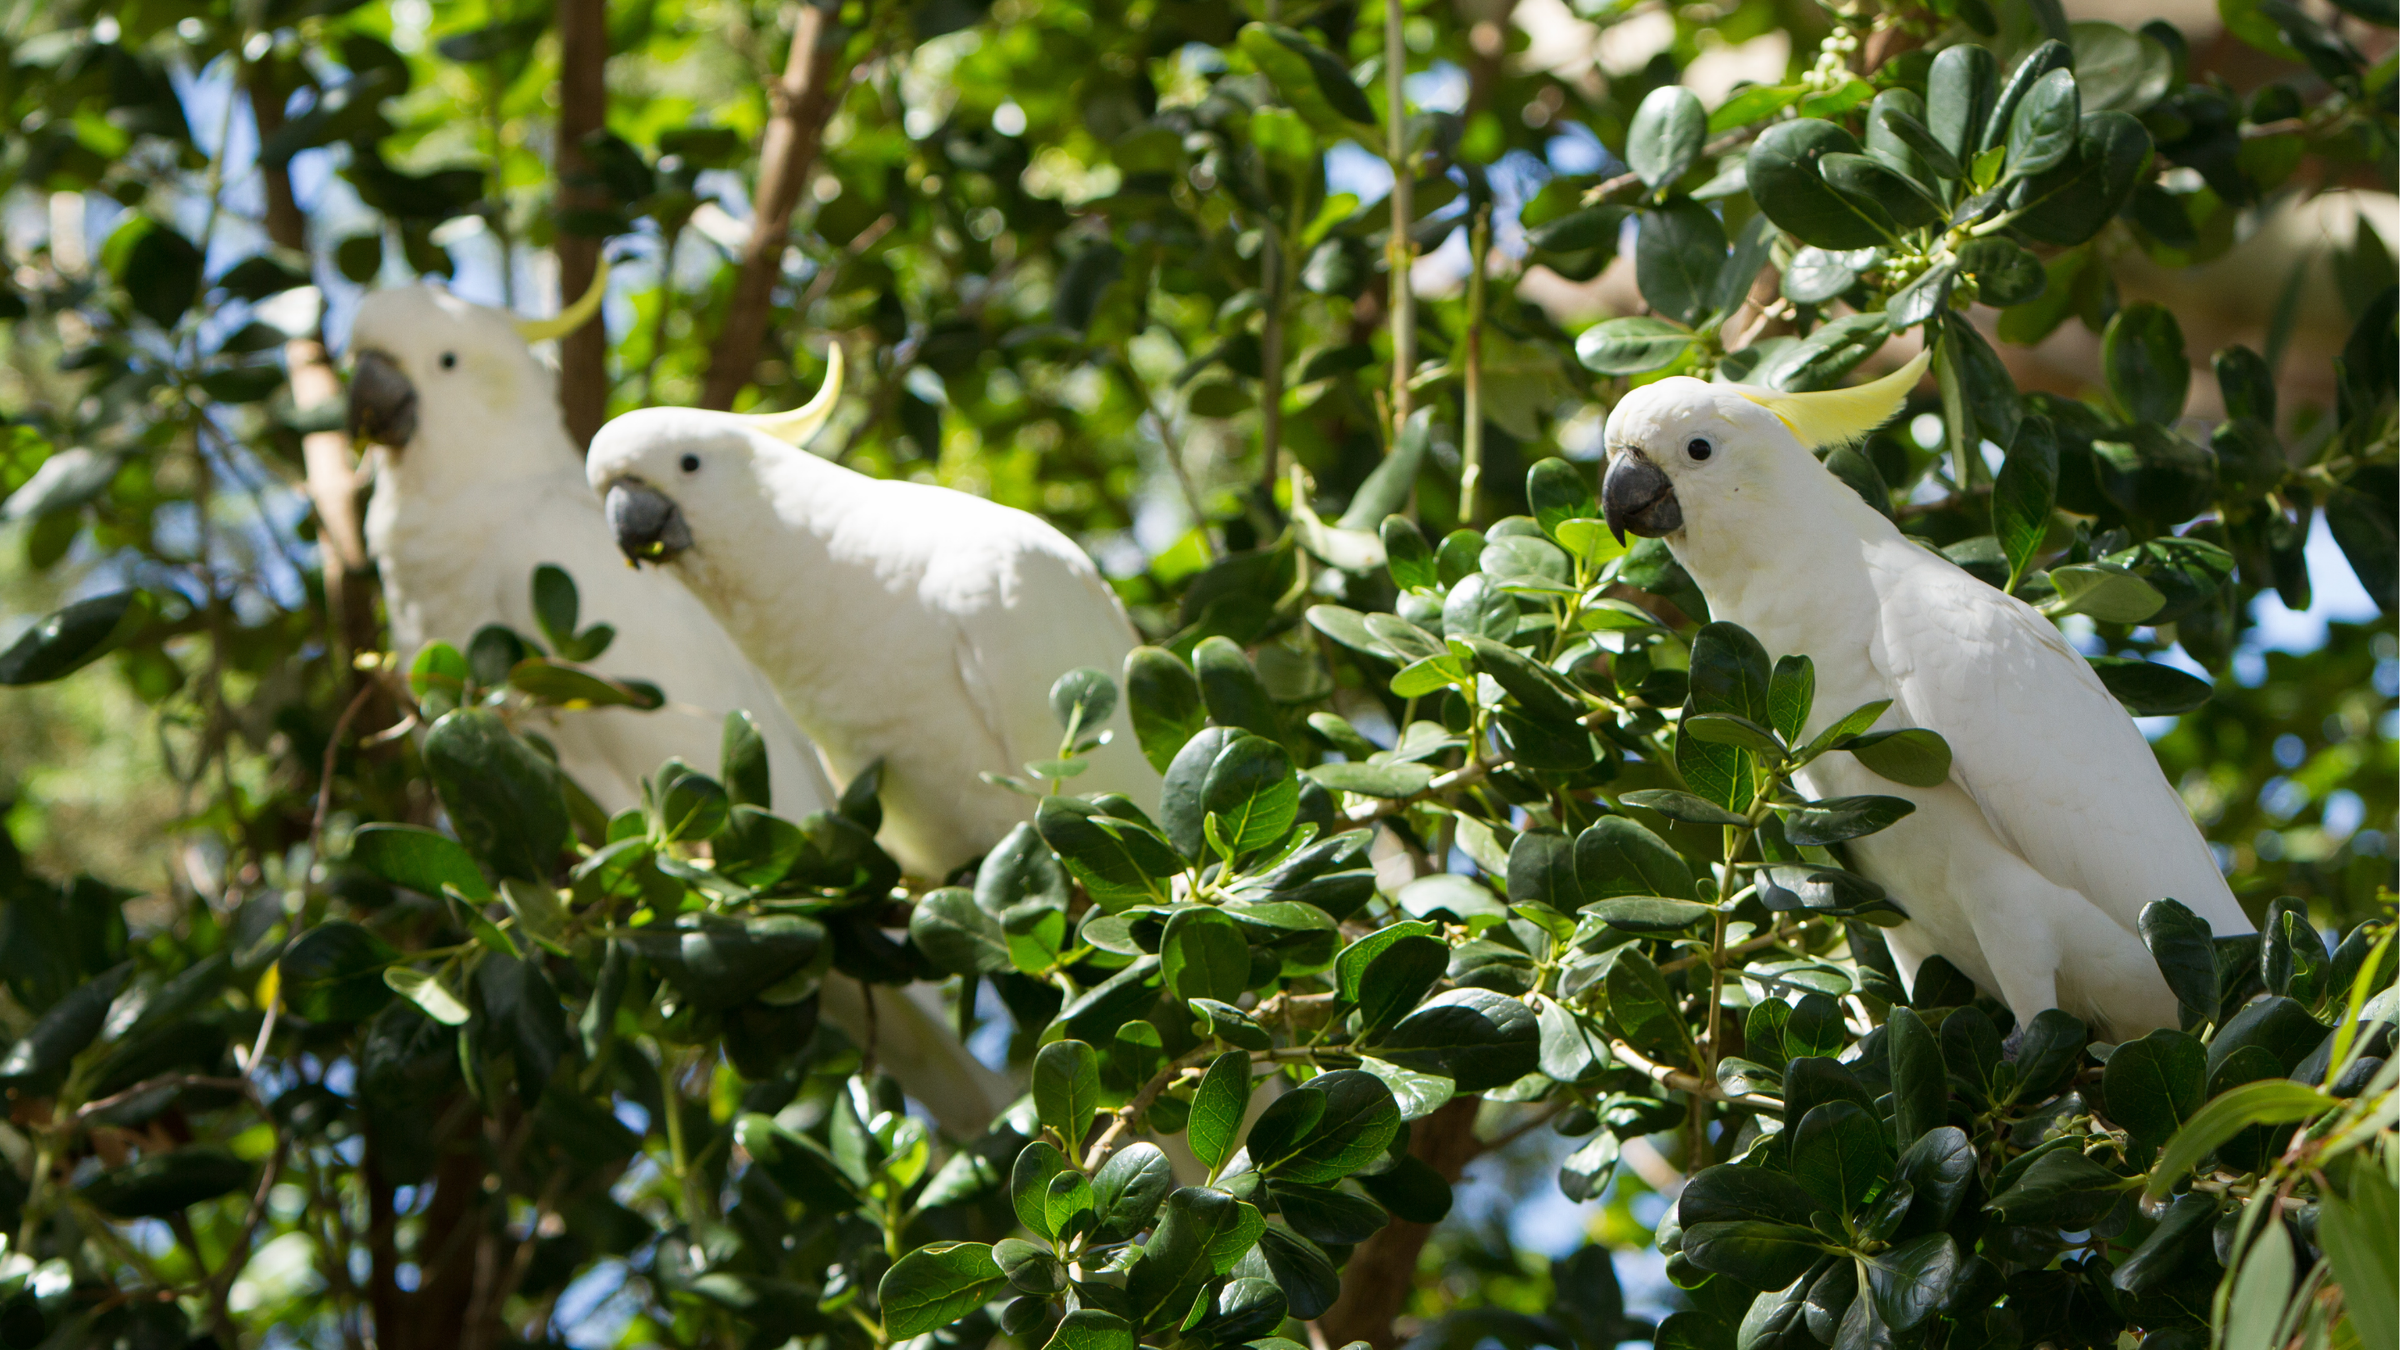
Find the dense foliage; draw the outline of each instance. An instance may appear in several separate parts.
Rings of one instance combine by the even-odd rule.
[[[2069,22],[2055,2],[1576,7],[1599,26],[1671,21],[1646,65],[1601,73],[1530,63],[1507,4],[839,4],[142,4],[18,7],[7,17],[9,438],[0,449],[12,611],[49,614],[0,655],[5,763],[32,784],[0,834],[1,1345],[652,1343],[1101,1350],[1363,1341],[1602,1350],[1630,1339],[1695,1350],[1903,1347],[2392,1345],[2399,1209],[2393,944],[2396,295],[2391,256],[2370,228],[2343,254],[2331,406],[2291,396],[2301,268],[2269,332],[2201,354],[2170,306],[2118,300],[2119,272],[2206,262],[2297,195],[2395,176],[2390,5],[2225,0],[2226,27],[2269,75],[2236,87],[2174,26]],[[387,652],[367,573],[339,557],[357,512],[319,337],[362,285],[457,273],[507,297],[602,242],[617,262],[606,344],[562,349],[567,402],[797,401],[830,334],[866,377],[829,454],[1044,511],[1094,547],[1151,639],[1121,670],[1061,673],[1061,758],[1024,767],[1031,820],[959,877],[909,878],[878,849],[874,774],[806,820],[771,815],[760,740],[737,716],[717,765],[662,765],[641,808],[607,820],[554,767],[543,719],[673,696],[671,673],[616,669],[563,572],[531,576],[542,632]],[[2183,1025],[2110,1045],[2055,1010],[2023,1026],[1939,959],[1903,982],[1877,933],[1905,913],[1840,852],[1908,810],[1893,796],[1808,801],[1794,772],[1834,754],[1901,784],[1941,782],[1950,750],[1924,729],[1859,734],[1882,709],[1817,709],[1810,666],[1720,622],[1658,541],[1623,547],[1594,517],[1595,413],[1658,374],[1716,375],[1798,391],[1842,384],[1896,340],[1935,351],[1932,391],[1828,468],[1933,548],[2063,621],[2130,710],[2180,719],[2157,746],[2262,932],[2221,936],[2164,896],[2141,923]],[[1678,1306],[1656,1325],[1628,1313],[1606,1245],[1412,1296],[1410,1277],[1466,1159],[1532,1132],[1569,1140],[1557,1184],[1578,1201],[1681,1188],[1636,1239],[1663,1252]],[[815,1008],[832,970],[884,987],[938,981],[1029,1088],[984,1136],[943,1139]],[[2384,616],[2299,655],[2244,645],[2260,596],[2307,609],[2320,518]],[[1167,789],[1157,806],[1073,795],[1077,746],[1121,698]],[[2021,393],[2002,355],[2071,324],[2097,335],[2101,378],[2076,393]],[[1678,81],[1705,49],[1791,34],[1788,76],[1706,103]],[[1624,246],[1646,312],[1566,326],[1519,287],[1602,277]],[[795,230],[746,252],[741,216],[779,173]],[[608,52],[605,118],[550,93]],[[775,118],[809,155],[762,163]],[[1454,295],[1423,259],[1464,254]]]

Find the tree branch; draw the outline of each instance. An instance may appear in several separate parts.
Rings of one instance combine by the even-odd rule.
[[[572,304],[587,292],[597,275],[602,239],[568,230],[567,215],[606,206],[592,181],[594,171],[582,144],[587,136],[605,129],[607,40],[605,0],[558,0],[556,15],[561,54],[560,99],[556,148],[559,219],[555,242],[561,307]],[[605,418],[608,392],[605,321],[597,316],[559,339],[560,374],[558,391],[565,429],[580,449],[586,447]]]
[[[761,138],[759,175],[753,205],[753,219],[722,332],[711,357],[701,399],[703,408],[726,410],[755,371],[800,191],[816,161],[825,124],[839,101],[832,69],[846,39],[833,14],[813,3],[795,5],[794,36],[784,75],[769,89],[772,112]]]

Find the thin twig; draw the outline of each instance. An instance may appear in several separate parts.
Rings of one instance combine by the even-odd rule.
[[[328,739],[322,761],[319,793],[312,819],[311,840],[312,854],[321,854],[323,834],[329,817],[333,778],[342,737],[355,717],[362,709],[377,687],[377,683],[372,677],[361,681],[359,688],[338,719]]]
[[[1663,1086],[1714,1100],[1780,1113],[1783,1109],[1782,1100],[1755,1094],[1729,1094],[1719,1086],[1684,1071],[1655,1062],[1621,1041],[1610,1041],[1611,1051],[1620,1062],[1645,1074]]]

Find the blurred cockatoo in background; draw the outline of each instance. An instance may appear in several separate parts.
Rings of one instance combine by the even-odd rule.
[[[1815,696],[1804,739],[1869,702],[1892,701],[1880,725],[1935,730],[1954,755],[1947,781],[1929,789],[1889,782],[1846,753],[1827,754],[1799,772],[1801,786],[1818,798],[1857,794],[1905,797],[1917,809],[1893,826],[1845,845],[1861,873],[1885,887],[1910,918],[1886,936],[1904,976],[1937,953],[2010,1006],[2021,1025],[2057,1006],[2117,1040],[2178,1024],[2177,1003],[2137,931],[2140,909],[2159,898],[2178,899],[2223,935],[2252,931],[2204,840],[2132,719],[2048,619],[1906,535],[1822,465],[1811,450],[1860,439],[1896,414],[1927,364],[1925,356],[1865,387],[1796,394],[1671,377],[1633,392],[1609,416],[1602,504],[1610,527],[1663,539],[1703,592],[1713,617],[1746,627],[1772,655],[1803,654],[1814,662]]]
[[[913,874],[934,879],[979,855],[1031,814],[1033,801],[981,776],[1017,774],[1060,753],[1061,729],[1047,698],[1057,678],[1080,667],[1117,676],[1138,638],[1116,597],[1082,549],[1042,519],[955,489],[866,477],[801,449],[831,415],[841,376],[838,346],[824,386],[805,409],[760,417],[689,409],[645,409],[614,418],[595,438],[585,467],[626,557],[659,564],[710,609],[767,677],[841,779],[884,761],[882,844]],[[1122,705],[1101,726],[1110,736],[1067,790],[1124,793],[1147,810],[1156,805],[1161,781],[1134,744]]]
[[[774,810],[789,819],[831,807],[836,797],[815,750],[722,627],[674,579],[625,565],[561,421],[553,372],[535,357],[528,342],[556,336],[593,316],[600,285],[557,321],[526,321],[424,285],[377,291],[363,301],[350,332],[352,433],[381,447],[365,531],[385,594],[393,643],[403,654],[436,639],[463,649],[484,624],[537,633],[530,578],[544,562],[565,568],[577,585],[583,616],[616,629],[598,664],[611,674],[648,680],[663,688],[670,702],[658,711],[580,710],[556,715],[544,729],[565,771],[610,814],[641,804],[641,780],[674,756],[706,771],[717,763],[725,713],[742,708],[754,719],[767,746]],[[932,986],[881,993],[870,1018],[858,983],[835,973],[823,986],[822,1014],[863,1046],[872,1030],[876,1058],[951,1131],[973,1135],[1017,1094],[1007,1081],[972,1058],[960,1044]]]

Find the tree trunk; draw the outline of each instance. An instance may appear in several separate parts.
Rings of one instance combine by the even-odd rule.
[[[1393,1219],[1356,1248],[1344,1270],[1341,1296],[1317,1321],[1328,1347],[1340,1347],[1359,1340],[1378,1350],[1390,1350],[1401,1341],[1394,1324],[1413,1289],[1417,1263],[1432,1226]],[[1473,1130],[1481,1098],[1461,1096],[1420,1121],[1412,1133],[1410,1151],[1453,1185],[1482,1148]]]
[[[762,137],[752,225],[722,331],[712,354],[700,404],[709,409],[728,409],[756,369],[797,201],[819,152],[823,130],[836,105],[838,92],[833,67],[845,40],[831,13],[811,2],[797,5],[793,40],[784,75],[769,89],[772,111]]]
[[[347,671],[351,655],[378,647],[380,632],[366,577],[367,562],[359,508],[356,463],[346,431],[327,430],[308,433],[302,443],[306,487],[318,517],[318,542],[336,663]],[[305,414],[339,402],[344,391],[323,344],[313,337],[288,341],[284,353],[295,406]],[[307,219],[296,203],[287,162],[262,162],[266,233],[276,246],[307,253]],[[274,56],[249,66],[245,81],[262,145],[283,126],[286,92]],[[371,729],[385,722],[370,709],[362,728]]]
[[[558,198],[561,214],[607,205],[590,181],[593,171],[584,149],[584,137],[605,128],[607,39],[605,0],[558,0],[556,15],[561,47],[560,108],[557,131],[556,170],[561,183]],[[607,390],[605,321],[597,314],[594,319],[559,339],[559,396],[565,427],[578,448],[586,448],[606,417]],[[571,305],[588,291],[596,275],[603,241],[597,237],[569,232],[561,219],[554,248],[558,263],[560,305]]]

